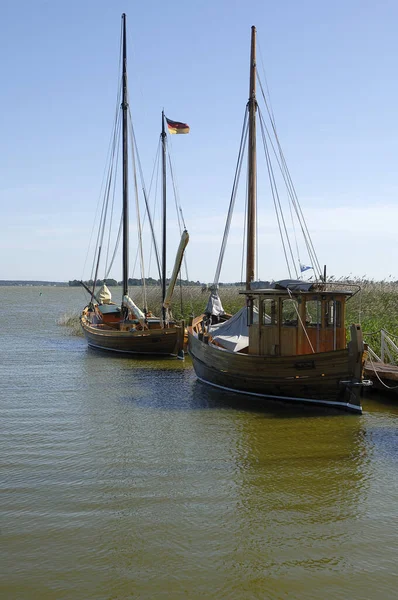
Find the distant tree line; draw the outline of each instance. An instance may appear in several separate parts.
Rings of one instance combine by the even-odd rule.
[[[13,280],[0,280],[0,286],[52,286],[63,287],[67,286],[72,287],[78,287],[81,285],[80,280],[74,280],[67,282],[41,281]],[[176,285],[189,286],[200,286],[210,290],[211,284],[205,284],[199,281],[185,280],[178,280]],[[106,279],[102,280],[97,280],[96,287],[101,287],[105,282],[108,287],[122,286],[122,282],[119,282],[114,279]],[[219,283],[219,287],[245,287],[245,282],[234,282],[232,283]],[[160,280],[149,277],[145,281],[147,286],[160,286]],[[129,278],[129,286],[142,286],[142,279]],[[256,287],[266,287],[267,282],[256,282],[251,286]],[[91,289],[93,285],[93,280],[83,281]],[[166,282],[169,283],[169,278]],[[390,282],[393,283],[398,283],[398,282]]]
[[[68,285],[67,282],[40,281],[31,280],[0,280],[0,286],[29,286],[64,287]]]
[[[210,289],[211,284],[205,284],[199,281],[185,280],[178,280],[176,285],[189,286],[200,286],[205,289]],[[122,286],[122,282],[111,278],[109,279],[97,280],[96,287],[101,287],[104,283],[109,287],[118,287]],[[220,283],[218,287],[245,287],[245,282]],[[144,279],[147,286],[160,286],[161,284],[159,279],[157,280],[151,277]],[[133,278],[129,278],[128,283],[129,286],[142,286],[142,279]],[[253,288],[266,287],[270,282],[259,281],[251,283]],[[80,280],[73,280],[68,282],[70,287],[77,287],[81,285]],[[83,282],[87,287],[92,288],[94,283],[92,279]],[[168,284],[170,280],[167,278],[166,283]]]

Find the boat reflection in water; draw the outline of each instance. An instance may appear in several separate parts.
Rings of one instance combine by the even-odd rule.
[[[219,470],[218,493],[214,492],[213,501],[218,506],[219,524],[210,534],[218,551],[219,566],[227,564],[248,582],[262,582],[262,598],[280,598],[289,593],[296,597],[314,598],[319,597],[309,591],[314,588],[329,593],[329,578],[333,579],[334,598],[344,598],[348,581],[360,580],[362,573],[360,562],[368,560],[369,540],[364,542],[363,530],[369,523],[370,502],[368,497],[371,472],[372,445],[360,420],[312,406],[282,405],[276,401],[259,402],[209,388],[198,382],[193,387],[194,404],[204,407],[203,395],[206,391],[207,411],[203,426],[196,438],[212,438],[206,461],[208,468],[203,485],[210,488],[215,472]],[[297,596],[297,587],[308,592]],[[340,572],[339,581],[335,580],[336,572]],[[222,516],[224,509],[229,516]]]

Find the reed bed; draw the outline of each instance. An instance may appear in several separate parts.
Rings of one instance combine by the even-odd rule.
[[[191,316],[196,316],[202,314],[207,304],[210,292],[207,291],[203,292],[200,286],[184,286],[176,288],[171,305],[171,310],[174,318],[179,319],[183,319],[187,322]],[[220,287],[220,295],[225,311],[232,314],[238,311],[244,304],[244,297],[239,295],[238,292],[241,288],[233,286]],[[57,324],[61,326],[67,327],[72,335],[83,335],[79,321],[80,313],[65,313],[59,317]],[[147,305],[154,315],[161,315],[161,289],[155,286],[147,286]],[[139,286],[135,286],[130,289],[130,295],[136,304],[142,309],[144,305],[143,298],[143,289]],[[121,298],[121,288],[117,288],[111,287],[111,292],[115,301],[119,302]]]
[[[380,349],[380,330],[384,329],[394,336],[398,336],[398,282],[378,281],[372,281],[361,279],[336,281],[339,287],[352,286],[354,290],[360,288],[358,292],[347,302],[346,323],[347,327],[353,323],[361,324],[365,339],[372,347],[377,354]],[[202,291],[201,286],[184,286],[176,288],[171,306],[173,315],[177,319],[184,319],[188,321],[191,316],[196,316],[202,313],[206,306],[210,291]],[[238,293],[242,288],[234,286],[221,286],[219,290],[220,297],[225,311],[232,314],[236,313],[244,304],[246,298]],[[160,315],[161,310],[161,292],[159,288],[154,286],[147,286],[147,304],[154,314]],[[59,317],[58,324],[69,328],[72,335],[80,335],[79,314],[66,314]],[[143,307],[143,289],[137,286],[130,289],[131,296],[138,306]],[[111,288],[112,294],[116,302],[120,301],[121,293],[120,288]]]
[[[357,280],[356,284],[360,286],[360,292],[347,302],[346,323],[347,327],[353,323],[358,323],[361,325],[365,340],[376,354],[380,355],[380,345],[381,340],[380,333],[381,329],[385,329],[392,338],[398,335],[398,282],[379,281]]]
[[[380,331],[383,328],[395,335],[398,335],[398,282],[391,282],[357,281],[361,289],[347,304],[347,324],[355,322],[360,323],[364,332],[370,334]]]
[[[68,312],[70,313],[65,313],[60,316],[57,321],[57,325],[63,326],[68,328],[71,335],[82,335],[82,331],[80,325],[79,314]]]

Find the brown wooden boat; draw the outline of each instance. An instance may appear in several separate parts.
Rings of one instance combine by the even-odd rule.
[[[347,347],[345,339],[344,314],[345,301],[353,292],[341,293],[327,292],[314,286],[310,291],[284,289],[252,290],[244,293],[247,299],[247,306],[244,310],[248,325],[248,336],[239,336],[240,345],[247,343],[237,350],[227,348],[236,341],[234,336],[222,335],[222,323],[215,329],[208,315],[202,315],[194,320],[188,328],[188,348],[197,376],[201,381],[226,390],[256,396],[326,405],[354,412],[361,412],[360,391],[364,382],[362,377],[364,356],[364,347],[360,325],[351,325],[351,340]],[[319,313],[319,320],[308,324],[308,310],[310,304]],[[297,308],[297,319],[286,318],[286,303],[290,317],[293,303]]]
[[[162,268],[161,269],[155,239],[154,244],[162,287],[162,315],[157,319],[146,307],[141,311],[129,295],[129,208],[128,167],[129,129],[128,124],[129,112],[127,84],[126,15],[122,14],[122,77],[121,81],[122,139],[122,197],[123,201],[122,220],[122,232],[123,248],[122,257],[123,287],[121,304],[117,305],[112,301],[109,289],[104,285],[99,292],[95,292],[109,200],[109,191],[114,186],[110,179],[105,186],[108,194],[104,200],[97,255],[95,261],[95,275],[92,288],[81,282],[91,297],[80,318],[81,325],[89,346],[103,350],[125,354],[146,355],[174,355],[183,357],[185,325],[183,321],[175,321],[170,312],[170,302],[189,237],[186,229],[182,234],[171,279],[166,290],[166,145],[165,116],[162,112],[162,122],[163,204]],[[137,208],[137,228],[139,232],[139,246],[142,265],[143,259],[141,225]],[[116,119],[113,139],[115,145],[119,138],[117,131],[120,120]],[[153,227],[149,210],[146,206],[152,233]],[[116,172],[113,164],[108,173]],[[112,156],[118,155],[114,146]],[[186,125],[183,133],[190,131]]]
[[[160,319],[147,317],[142,325],[137,319],[129,318],[120,318],[120,309],[115,305],[103,305],[99,304],[89,306],[85,308],[81,317],[81,324],[89,346],[98,349],[125,354],[154,355],[181,355],[184,345],[184,322],[169,322],[167,326],[163,326]],[[112,308],[115,312],[101,312],[106,308]]]
[[[254,289],[257,225],[256,220],[257,182],[256,169],[256,71],[255,42],[256,30],[252,27],[250,74],[250,92],[248,104],[248,180],[246,248],[246,290],[241,292],[246,297],[246,306],[229,320],[225,317],[216,287],[220,271],[221,253],[213,290],[205,314],[193,320],[188,329],[188,348],[197,377],[203,382],[222,389],[256,397],[269,397],[286,401],[314,403],[361,413],[360,390],[365,383],[363,379],[364,347],[360,325],[351,325],[351,339],[347,348],[345,324],[345,303],[354,292],[326,283],[326,272],[318,282],[310,283],[299,280],[285,280],[263,289]],[[226,245],[223,240],[222,253]]]

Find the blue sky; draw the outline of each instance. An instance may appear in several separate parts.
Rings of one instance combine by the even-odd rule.
[[[398,86],[396,74],[398,5],[395,1],[336,0],[332,3],[313,0],[250,1],[204,0],[197,4],[178,0],[137,2],[116,0],[20,1],[3,0],[0,25],[1,133],[0,185],[2,220],[0,279],[66,280],[84,277],[83,266],[102,180],[115,106],[121,12],[127,12],[131,108],[144,172],[149,182],[157,145],[162,107],[170,118],[190,123],[191,134],[172,137],[171,144],[181,201],[190,236],[187,258],[190,279],[213,280],[233,179],[244,109],[248,94],[250,25],[257,25],[260,70],[264,64],[280,139],[321,264],[337,277],[350,274],[380,279],[398,276],[395,259],[398,254],[397,228],[398,216]],[[259,278],[284,278],[286,274],[269,195],[264,188],[259,199]],[[220,280],[233,281],[240,279],[241,232],[236,219]],[[171,252],[176,244],[175,224],[170,217]],[[237,216],[245,209],[237,205]]]

